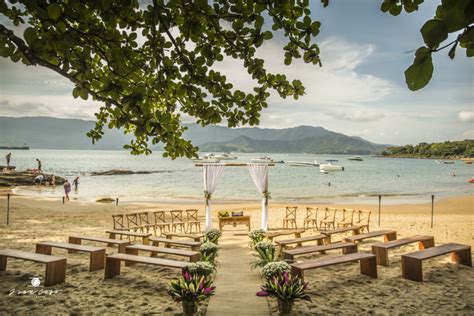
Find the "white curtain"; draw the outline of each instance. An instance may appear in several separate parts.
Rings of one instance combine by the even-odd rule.
[[[206,216],[205,229],[206,231],[212,228],[212,220],[211,201],[211,197],[217,186],[223,172],[224,168],[224,164],[209,164],[207,163],[203,165],[204,187],[204,193],[206,201],[206,210],[205,212]]]
[[[262,204],[262,214],[261,229],[266,231],[268,228],[268,200],[269,196],[268,187],[268,164],[248,164],[248,168],[251,176],[259,192],[263,195]]]

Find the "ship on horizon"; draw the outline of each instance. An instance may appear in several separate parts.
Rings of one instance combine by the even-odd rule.
[[[6,146],[0,145],[0,150],[28,150],[31,148],[25,144],[22,146]]]

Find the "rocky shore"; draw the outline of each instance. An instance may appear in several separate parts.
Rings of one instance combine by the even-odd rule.
[[[30,186],[35,186],[35,179],[38,175],[42,174],[44,178],[42,185],[48,185],[51,183],[53,174],[49,174],[37,172],[29,171],[12,171],[8,172],[0,172],[0,187]],[[61,185],[65,183],[65,179],[59,176],[54,175],[55,179],[55,185]]]

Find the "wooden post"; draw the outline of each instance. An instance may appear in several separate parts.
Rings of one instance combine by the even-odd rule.
[[[433,228],[433,224],[434,212],[434,195],[431,195],[431,203],[432,201],[431,206],[431,228]]]
[[[117,215],[118,208],[118,204],[119,200],[120,199],[116,198],[115,208],[115,212]]]
[[[62,200],[62,204],[65,204],[65,197],[63,195]]]
[[[380,194],[378,197],[379,201],[378,216],[378,225],[380,228],[381,218],[381,200],[382,196]]]
[[[10,205],[10,194],[7,194],[7,226],[9,225]]]

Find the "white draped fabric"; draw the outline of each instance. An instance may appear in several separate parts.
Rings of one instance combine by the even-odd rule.
[[[218,184],[224,169],[225,164],[207,164],[207,163],[203,165],[204,187],[204,192],[206,200],[206,210],[205,215],[206,213],[205,229],[206,231],[212,228],[212,220],[211,201],[211,197],[216,188]]]
[[[262,204],[262,214],[261,229],[266,231],[268,227],[268,200],[269,196],[268,187],[268,164],[248,164],[248,168],[251,176],[259,192],[263,195]]]

